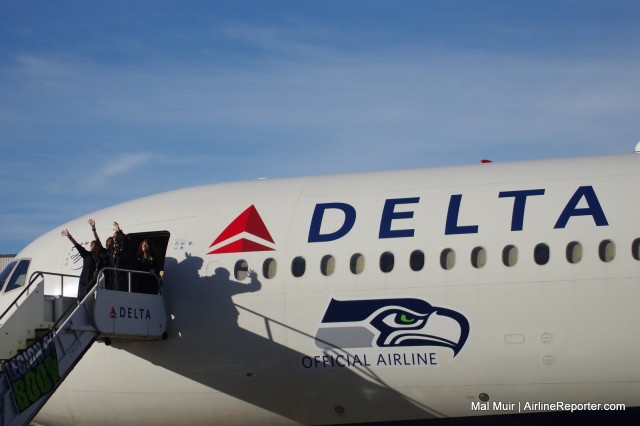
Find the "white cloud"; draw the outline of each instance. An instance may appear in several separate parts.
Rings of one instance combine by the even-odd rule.
[[[111,157],[107,156],[110,159],[100,167],[93,170],[89,171],[87,179],[80,182],[77,189],[81,192],[86,193],[100,190],[107,186],[112,179],[125,176],[130,177],[132,183],[138,181],[142,181],[149,178],[151,174],[156,172],[151,168],[145,166],[153,159],[153,155],[149,153],[117,153]],[[122,186],[122,180],[118,180],[118,185]],[[139,173],[136,177],[136,169]]]

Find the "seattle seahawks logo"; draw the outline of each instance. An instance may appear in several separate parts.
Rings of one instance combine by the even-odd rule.
[[[465,316],[453,310],[433,306],[423,300],[414,298],[401,298],[397,299],[379,299],[342,301],[331,299],[315,338],[316,346],[323,349],[334,348],[377,348],[432,346],[437,346],[451,348],[455,357],[465,344],[470,330],[469,323]]]

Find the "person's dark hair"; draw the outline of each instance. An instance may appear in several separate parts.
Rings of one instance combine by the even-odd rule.
[[[145,242],[148,245],[149,249],[148,251],[151,256],[155,255],[153,244],[147,239],[143,239],[139,244],[138,249],[138,254],[139,256],[143,256],[144,252],[143,254],[142,246]]]

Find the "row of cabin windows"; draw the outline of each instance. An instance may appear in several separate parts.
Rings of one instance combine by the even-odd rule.
[[[611,262],[616,257],[616,246],[613,240],[602,240],[598,247],[598,256],[602,262]],[[572,241],[567,245],[565,252],[566,260],[573,265],[581,262],[583,255],[583,245],[577,241]],[[502,250],[501,259],[503,264],[508,267],[513,267],[519,262],[519,249],[514,245],[507,245]],[[550,259],[550,247],[543,242],[535,246],[532,257],[537,265],[546,265]],[[479,269],[485,266],[487,262],[487,252],[485,248],[480,246],[474,248],[471,252],[470,260],[473,267]],[[442,269],[447,270],[453,269],[456,263],[456,252],[449,247],[441,251],[439,261]],[[421,271],[425,265],[425,253],[420,250],[415,250],[410,254],[409,265],[412,271]],[[383,252],[379,259],[379,268],[384,273],[390,273],[395,267],[395,255],[390,252]],[[357,253],[350,257],[349,270],[356,275],[362,273],[365,268],[365,258],[363,254]],[[336,263],[335,258],[331,255],[325,255],[320,262],[320,271],[325,277],[334,274]],[[298,256],[293,259],[291,265],[291,272],[294,277],[302,277],[306,271],[306,261],[304,257]],[[263,262],[262,273],[265,278],[270,279],[275,277],[277,270],[277,264],[275,259],[269,258]],[[248,271],[248,263],[244,260],[239,260],[236,264],[234,270],[236,279],[241,280],[247,277]],[[640,262],[640,237],[632,243],[632,257]]]

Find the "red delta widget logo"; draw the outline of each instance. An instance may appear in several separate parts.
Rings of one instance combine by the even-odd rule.
[[[214,254],[237,253],[248,252],[271,251],[276,249],[266,244],[275,244],[273,239],[260,215],[253,204],[231,222],[218,236],[211,244],[209,248],[215,248],[206,254]]]

